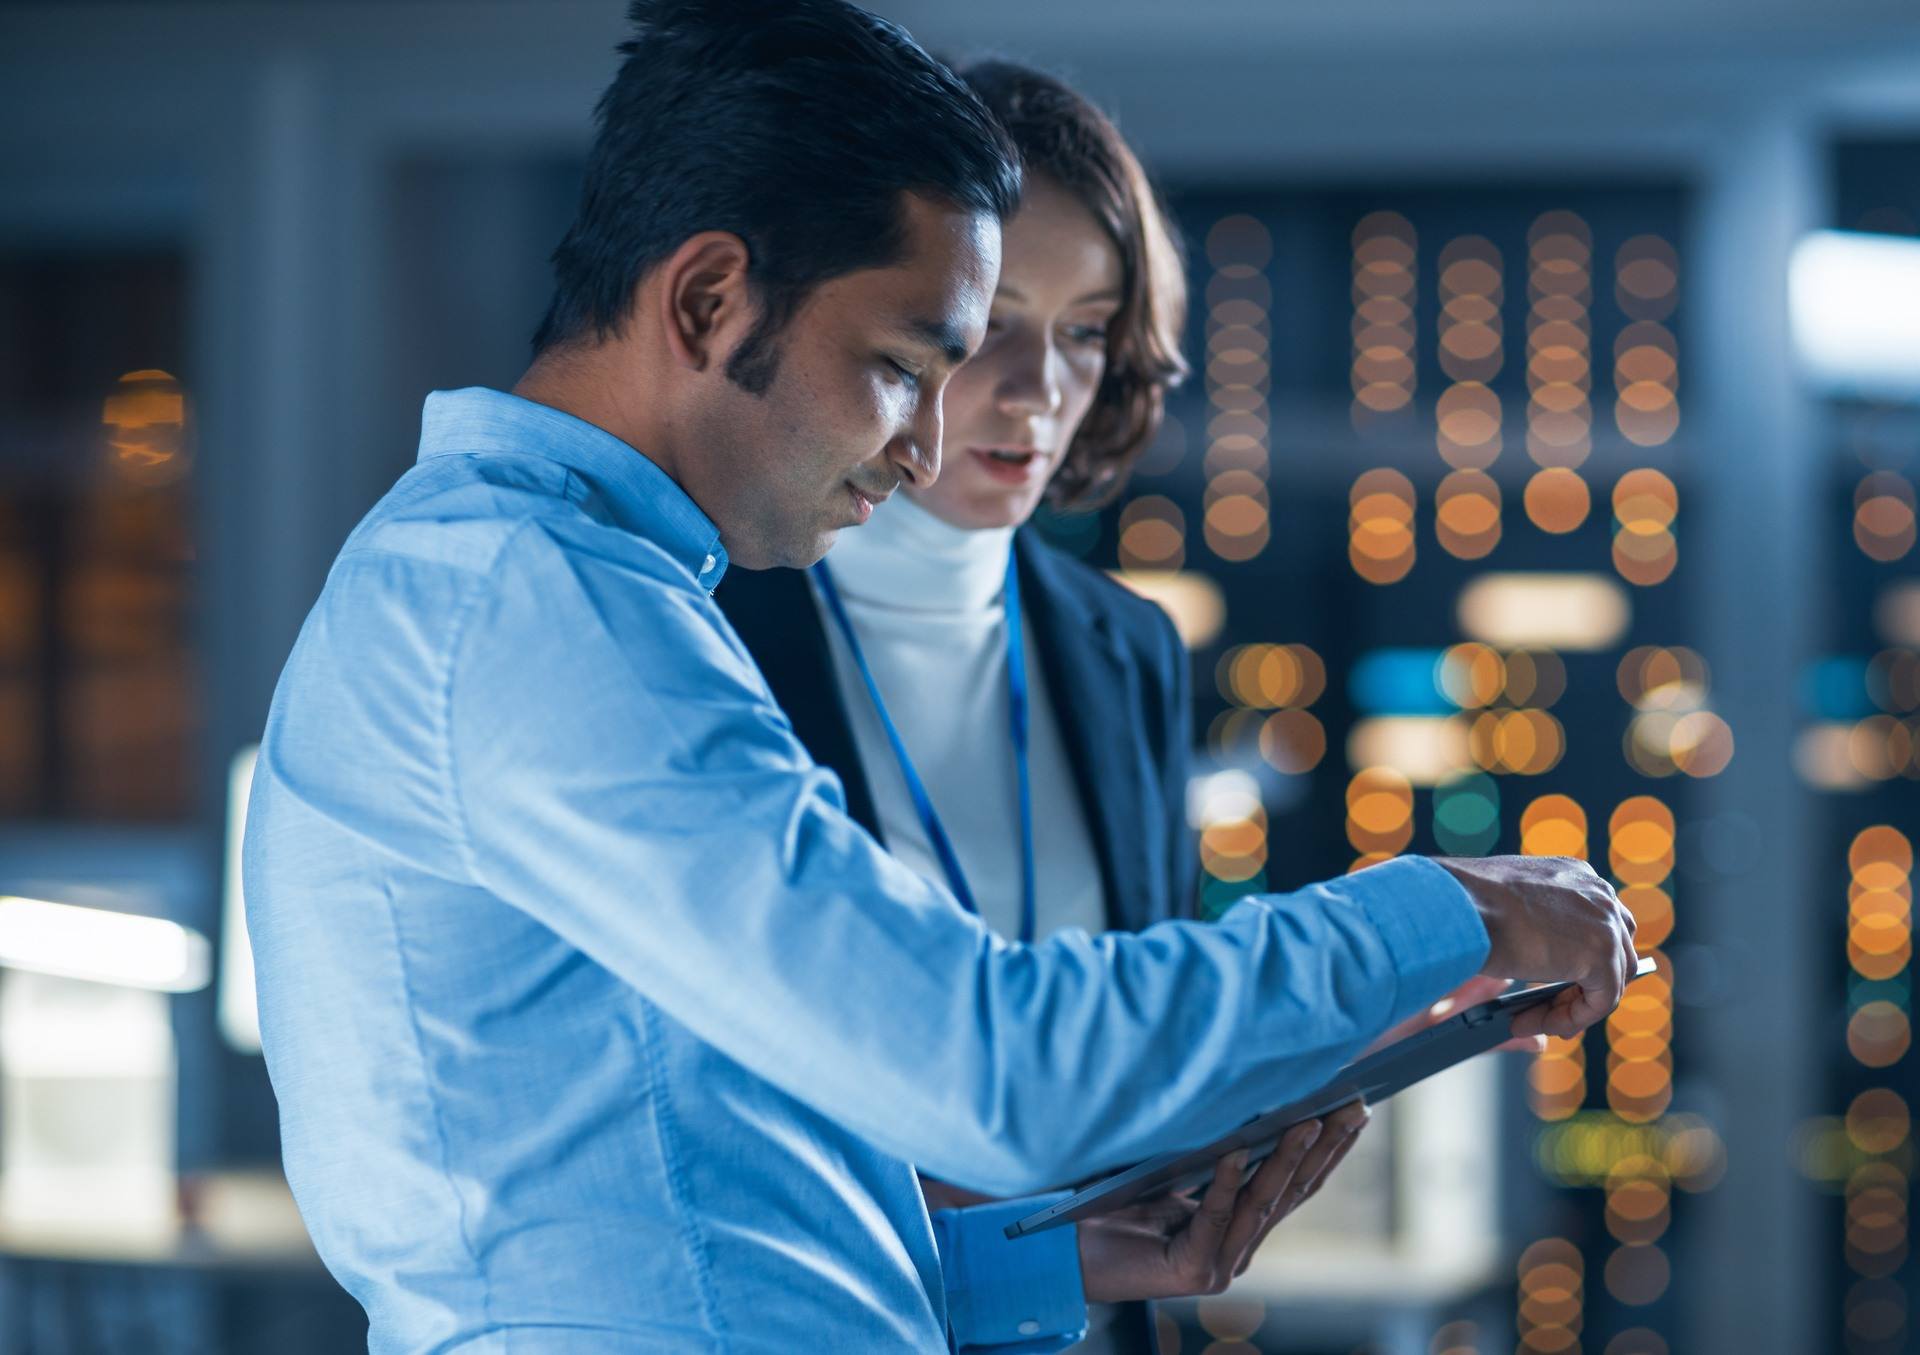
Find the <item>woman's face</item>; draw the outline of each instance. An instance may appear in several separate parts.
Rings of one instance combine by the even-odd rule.
[[[1117,247],[1093,215],[1049,178],[1033,176],[1017,215],[1005,226],[1001,269],[982,348],[950,377],[945,393],[942,470],[931,487],[901,489],[929,512],[955,526],[978,529],[1018,525],[1032,515],[1099,387],[1104,370],[1108,328],[1121,305],[1122,265]]]

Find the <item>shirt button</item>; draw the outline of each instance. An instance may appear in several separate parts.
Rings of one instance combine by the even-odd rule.
[[[716,557],[710,553],[705,556],[700,572],[703,576],[708,573],[712,572],[716,564]]]
[[[1033,1335],[1039,1331],[1041,1325],[1038,1321],[1029,1319],[1018,1323],[1017,1332],[1022,1335]]]

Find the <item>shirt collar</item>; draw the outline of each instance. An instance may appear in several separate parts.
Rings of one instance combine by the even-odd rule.
[[[423,411],[419,461],[440,455],[496,452],[539,455],[570,468],[593,488],[618,526],[661,547],[683,563],[707,592],[714,590],[729,563],[716,527],[670,475],[634,448],[599,427],[554,408],[489,388],[472,387],[428,394]]]

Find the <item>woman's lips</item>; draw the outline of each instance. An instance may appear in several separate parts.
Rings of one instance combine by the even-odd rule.
[[[969,448],[969,455],[997,482],[1009,484],[1023,484],[1028,482],[1047,460],[1036,452],[1026,452],[1024,460],[1011,460],[993,455],[987,449]]]

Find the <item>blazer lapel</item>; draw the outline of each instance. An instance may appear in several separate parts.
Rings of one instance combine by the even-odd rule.
[[[1036,548],[1027,529],[1015,536],[1024,609],[1030,622],[1042,672],[1100,864],[1112,929],[1140,930],[1155,920],[1144,815],[1143,766],[1135,735],[1143,701],[1136,681],[1105,618],[1083,606],[1056,574],[1044,550]]]

